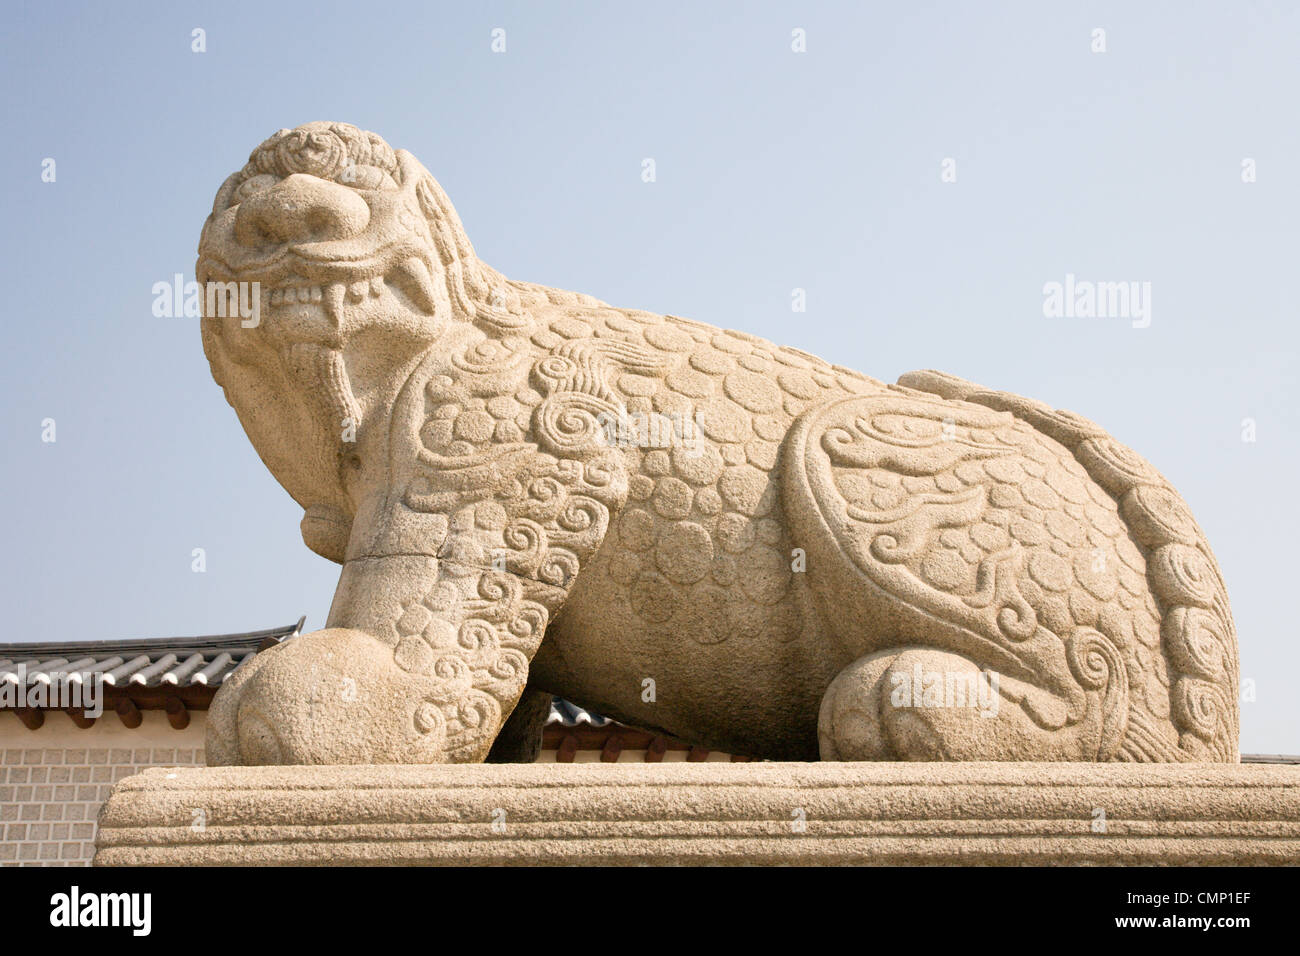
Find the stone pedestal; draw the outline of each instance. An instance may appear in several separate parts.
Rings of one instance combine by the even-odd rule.
[[[357,766],[291,766],[152,769],[120,781],[100,813],[96,865],[445,864],[1300,864],[1300,766],[975,763],[762,763],[717,765],[672,764]]]

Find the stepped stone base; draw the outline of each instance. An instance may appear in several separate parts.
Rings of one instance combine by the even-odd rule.
[[[120,781],[100,813],[96,865],[401,864],[1040,864],[1300,864],[1300,766],[977,763],[787,763],[643,765],[614,763],[579,765],[291,766],[152,769]]]

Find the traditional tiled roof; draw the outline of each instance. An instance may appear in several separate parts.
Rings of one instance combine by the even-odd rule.
[[[51,674],[79,675],[102,674],[104,685],[116,689],[200,687],[216,689],[235,668],[262,649],[297,634],[303,623],[302,619],[296,624],[259,631],[220,635],[137,640],[21,643],[0,643],[0,680],[15,683],[19,680],[19,666],[23,665],[28,683],[51,680]]]

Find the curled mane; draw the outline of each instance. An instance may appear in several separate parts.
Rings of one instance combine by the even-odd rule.
[[[478,258],[457,213],[437,180],[417,163],[420,177],[415,192],[428,226],[451,302],[457,313],[500,335],[529,325],[529,308],[546,304],[596,306],[603,304],[591,297],[509,279]],[[214,212],[227,208],[235,191],[247,180],[260,175],[285,177],[299,172],[342,184],[404,185],[404,170],[397,153],[379,136],[346,123],[312,122],[293,129],[281,129],[253,150],[246,165],[227,179],[219,191],[214,204]]]

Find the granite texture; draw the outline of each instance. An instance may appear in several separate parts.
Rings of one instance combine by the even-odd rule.
[[[97,865],[414,864],[991,864],[1235,864],[1300,864],[1300,767],[1229,764],[962,763],[822,762],[705,765],[675,764],[233,767],[147,771],[119,782],[99,817]]]

